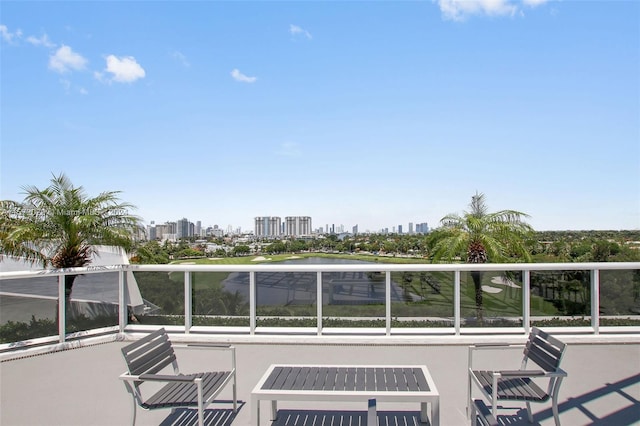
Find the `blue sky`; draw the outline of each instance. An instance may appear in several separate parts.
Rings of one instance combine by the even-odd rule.
[[[331,223],[362,231],[425,222],[434,228],[445,214],[465,211],[475,191],[485,193],[490,210],[517,209],[530,215],[529,223],[537,230],[594,229],[640,229],[640,1],[572,1],[444,0],[440,1],[151,2],[59,2],[3,1],[0,7],[1,129],[0,198],[21,200],[23,185],[48,186],[51,175],[63,172],[93,195],[106,190],[122,190],[121,198],[138,206],[136,213],[148,221],[164,222],[184,217],[210,225],[252,228],[254,216],[312,216],[314,229]]]

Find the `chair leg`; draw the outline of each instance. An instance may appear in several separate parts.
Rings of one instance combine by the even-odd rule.
[[[132,423],[131,421],[132,426],[135,426],[137,409],[137,404],[135,400],[135,397],[133,397],[132,400]]]
[[[233,388],[233,410],[235,414],[237,411],[237,389],[236,384],[234,379]]]
[[[557,402],[557,398],[554,397],[552,403],[552,410],[556,426],[560,426],[559,412]]]
[[[471,419],[470,425],[473,426],[477,426],[477,416],[476,411],[475,404],[472,403],[468,409],[470,416],[470,421]]]
[[[533,416],[530,402],[528,401],[526,402],[527,414],[529,423],[533,423]]]
[[[468,376],[468,380],[467,405],[466,409],[467,415],[469,419],[472,419],[473,405],[473,401],[471,400],[472,396],[471,397],[472,391],[472,386],[471,371],[469,371]]]

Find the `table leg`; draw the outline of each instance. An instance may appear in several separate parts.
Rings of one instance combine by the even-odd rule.
[[[377,413],[377,406],[376,399],[369,399],[368,402],[367,424],[367,426],[378,426]]]
[[[439,397],[436,397],[432,402],[431,408],[432,426],[439,426],[440,415],[439,412]]]
[[[253,396],[252,397],[252,425],[257,426],[259,426],[260,422],[260,401],[257,397]]]
[[[426,402],[422,402],[420,405],[420,420],[422,423],[426,423],[428,420],[428,403]]]

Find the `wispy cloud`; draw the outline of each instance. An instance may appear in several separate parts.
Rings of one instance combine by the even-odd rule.
[[[170,56],[175,60],[182,64],[185,67],[190,67],[190,64],[185,55],[180,52],[176,50],[174,50],[170,52]]]
[[[133,56],[118,57],[113,55],[108,55],[106,58],[106,65],[105,72],[111,74],[111,78],[107,80],[124,83],[131,83],[146,76],[146,72]],[[99,81],[104,81],[104,73],[96,72],[93,74]]]
[[[519,3],[512,0],[436,0],[439,6],[444,19],[456,21],[464,21],[474,15],[483,15],[495,17],[502,16],[514,16],[519,13],[522,14],[521,5],[532,7],[538,6],[547,2],[549,0],[523,0]]]
[[[295,37],[298,36],[306,37],[308,39],[312,39],[312,36],[308,31],[304,29],[299,26],[292,24],[290,24],[289,32]]]
[[[254,83],[257,79],[257,77],[250,77],[242,73],[237,69],[233,69],[230,74],[231,74],[232,78],[239,82],[250,83]]]
[[[299,146],[296,142],[287,141],[282,143],[279,148],[277,152],[279,155],[287,157],[298,157],[302,154],[301,150]]]
[[[77,71],[82,70],[86,67],[87,61],[83,56],[75,52],[68,46],[63,45],[50,56],[49,63],[49,68],[60,73],[66,73],[75,70]]]
[[[33,45],[38,46],[43,46],[48,48],[52,48],[56,47],[56,44],[51,41],[48,37],[47,34],[43,34],[41,37],[29,36],[26,39],[27,42]]]
[[[9,31],[8,27],[5,25],[0,25],[0,36],[2,40],[8,43],[13,43],[15,38],[16,39],[21,38],[22,36],[22,31],[19,29],[14,32],[13,33]]]

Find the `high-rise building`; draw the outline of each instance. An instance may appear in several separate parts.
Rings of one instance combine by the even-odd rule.
[[[289,216],[285,218],[285,223],[284,236],[307,236],[312,234],[312,224],[311,217],[307,216]]]
[[[190,223],[188,219],[184,218],[177,221],[177,229],[176,233],[178,239],[183,238],[187,238],[190,236],[189,233],[189,225]]]
[[[424,223],[420,223],[416,224],[416,233],[422,234],[426,234],[429,233],[429,228],[427,223],[425,221]]]
[[[409,227],[408,232],[410,235],[414,234],[414,224],[411,222],[408,223]]]
[[[202,233],[202,228],[201,221],[196,221],[195,228],[195,232],[194,230],[195,235],[199,237],[204,235]]]
[[[152,241],[156,239],[157,238],[156,227],[157,226],[152,225],[148,225],[147,228],[147,237],[149,241]]]
[[[398,233],[399,235],[403,234],[403,229],[402,225],[398,225]]]
[[[277,237],[281,235],[281,217],[262,216],[264,217],[254,217],[255,231],[255,237]]]
[[[353,225],[352,231],[353,235],[359,234],[358,233],[358,227],[357,223],[354,227]]]

